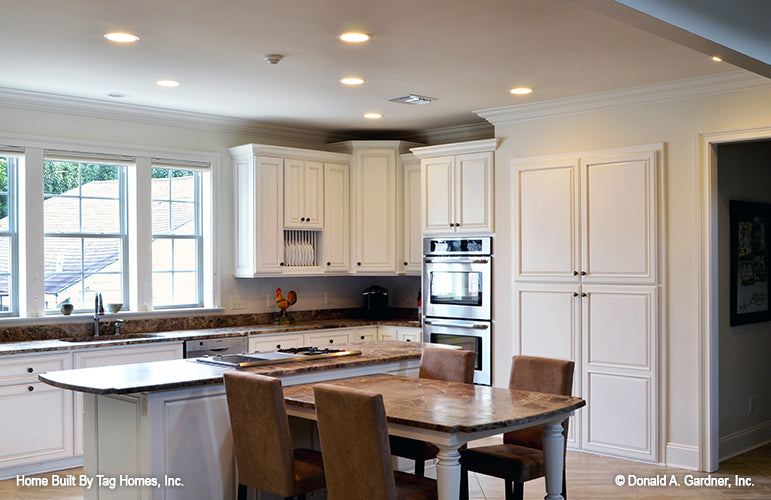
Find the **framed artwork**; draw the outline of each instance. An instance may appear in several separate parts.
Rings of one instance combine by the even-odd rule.
[[[771,228],[771,205],[767,204],[731,200],[729,205],[730,219],[730,248],[731,304],[730,325],[733,326],[766,321],[771,321],[771,310],[769,306],[769,281],[768,277],[769,261],[769,232]]]

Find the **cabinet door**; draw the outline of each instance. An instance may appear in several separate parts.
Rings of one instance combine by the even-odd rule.
[[[301,216],[304,223],[304,162],[299,160],[288,159],[284,161],[284,227],[290,228],[302,227]]]
[[[413,162],[405,162],[404,167],[404,232],[403,265],[406,274],[420,275],[422,264],[422,224],[420,216],[420,164],[418,160]]]
[[[261,273],[282,273],[284,260],[283,223],[282,209],[283,203],[283,159],[264,157],[256,157],[255,185],[254,192],[257,193],[255,203],[256,208],[255,223],[257,229],[254,235],[254,244],[257,249],[256,262],[256,272]]]
[[[322,225],[323,213],[323,166],[321,162],[287,159],[284,163],[284,228],[320,229]]]
[[[351,342],[351,331],[348,329],[333,329],[331,330],[321,331],[304,334],[303,338],[305,346],[314,346],[322,349],[326,347],[329,347],[334,344],[343,344]]]
[[[493,232],[493,153],[459,155],[455,158],[454,179],[454,214],[453,221],[457,233],[468,233]]]
[[[396,327],[382,326],[378,326],[378,340],[398,340],[398,330]]]
[[[325,272],[348,272],[350,268],[350,221],[349,188],[349,168],[348,164],[326,163],[324,167],[324,211],[326,215],[324,219],[323,244],[323,268]]]
[[[583,424],[582,434],[583,450],[645,461],[658,461],[658,382],[657,371],[658,333],[657,290],[654,286],[585,285],[581,287],[586,296],[582,298],[582,322],[583,396],[588,406],[581,411]]]
[[[542,281],[578,282],[580,278],[579,205],[579,163],[577,157],[533,162],[516,160],[512,164],[514,230],[517,234],[515,279],[519,281],[535,280]]]
[[[454,170],[454,157],[448,156],[446,157],[429,158],[421,160],[421,216],[424,234],[454,232],[453,208],[454,204],[453,174]]]
[[[582,272],[586,273],[583,283],[635,283],[646,284],[655,283],[657,279],[656,168],[656,152],[594,157],[582,157],[581,162],[582,204]]]
[[[286,334],[282,335],[261,335],[248,337],[248,352],[270,352],[282,349],[302,346],[303,336],[300,334]]]
[[[396,273],[396,232],[396,149],[370,149],[356,151],[355,157],[356,220],[355,239],[356,272],[387,273]]]
[[[422,329],[418,328],[402,327],[397,328],[397,340],[403,341],[414,342],[422,342]]]
[[[360,343],[362,342],[378,340],[378,326],[372,326],[370,327],[359,327],[350,332],[350,343]]]
[[[324,210],[323,206],[324,196],[324,167],[322,162],[310,161],[306,161],[303,173],[303,214],[305,227],[320,229],[322,228]]]

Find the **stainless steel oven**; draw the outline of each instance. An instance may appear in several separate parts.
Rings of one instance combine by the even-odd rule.
[[[488,321],[492,319],[491,287],[492,273],[491,237],[478,237],[474,238],[424,238],[423,287],[423,313],[425,317],[467,319],[475,319]]]
[[[474,321],[425,318],[423,329],[425,342],[449,345],[476,352],[476,364],[474,374],[474,383],[487,385],[491,385],[491,321]]]
[[[425,342],[454,346],[473,351],[477,353],[474,383],[491,385],[492,299],[492,237],[447,237],[424,239],[423,247],[424,251],[422,297],[424,321],[423,336]]]

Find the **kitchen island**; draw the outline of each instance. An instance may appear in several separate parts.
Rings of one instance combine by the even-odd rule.
[[[84,476],[94,481],[84,492],[86,499],[189,499],[193,498],[230,499],[235,497],[235,462],[222,374],[234,368],[196,362],[192,359],[178,360],[51,372],[40,375],[40,380],[56,387],[83,392],[85,407],[84,432]],[[423,344],[413,342],[373,341],[338,347],[359,350],[362,355],[311,362],[250,368],[248,371],[281,378],[285,386],[382,373],[416,376]],[[299,420],[293,426],[295,446],[311,446],[314,435],[310,422]]]

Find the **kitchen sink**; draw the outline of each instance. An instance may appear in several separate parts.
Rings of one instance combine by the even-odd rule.
[[[138,333],[136,334],[104,335],[101,335],[97,337],[93,336],[80,337],[64,338],[58,340],[66,342],[82,342],[105,341],[118,341],[136,339],[147,339],[161,336],[158,334]]]

